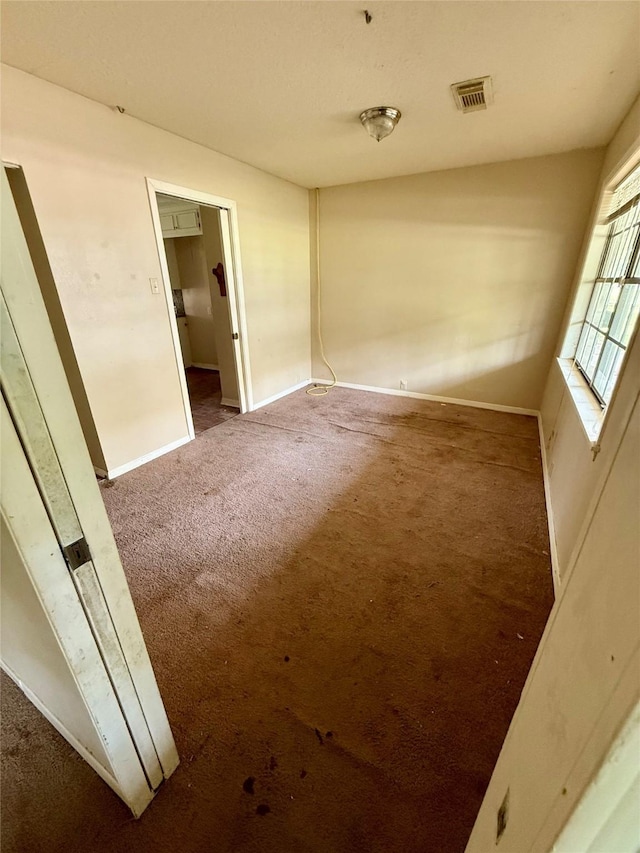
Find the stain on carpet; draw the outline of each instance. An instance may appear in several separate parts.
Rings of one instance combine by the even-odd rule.
[[[296,393],[250,415],[235,417],[175,451],[121,477],[102,491],[182,761],[140,821],[133,821],[122,803],[5,678],[3,694],[3,853],[23,851],[121,853],[137,850],[234,853],[463,853],[552,604],[550,560],[536,418],[335,388],[323,398]]]

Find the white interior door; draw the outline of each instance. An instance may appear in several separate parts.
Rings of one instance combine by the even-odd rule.
[[[152,798],[152,790],[144,773],[115,692],[52,527],[3,395],[2,400],[2,469],[3,479],[1,520],[2,550],[2,667],[33,702],[114,790],[139,814]]]
[[[240,284],[236,275],[238,266],[235,257],[238,247],[234,245],[231,228],[231,217],[229,209],[219,208],[219,215],[218,219],[226,280],[228,297],[227,301],[232,334],[233,354],[239,393],[240,410],[244,413],[251,410],[252,402],[248,397],[248,390],[250,386],[250,378],[248,374],[248,362],[246,320],[244,312],[239,311],[238,291]]]
[[[0,305],[2,328],[2,463],[4,480],[1,500],[5,565],[2,578],[3,620],[2,666],[18,685],[139,816],[161,782],[178,765],[176,750],[97,484],[5,174],[2,178],[2,298]]]

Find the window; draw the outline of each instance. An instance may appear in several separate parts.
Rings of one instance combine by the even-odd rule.
[[[613,195],[606,240],[585,319],[583,323],[574,358],[574,362],[603,408],[610,402],[621,368],[625,353],[634,331],[640,306],[640,166],[622,182]]]

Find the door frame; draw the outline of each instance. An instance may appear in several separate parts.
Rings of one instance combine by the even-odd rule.
[[[234,200],[155,179],[147,177],[146,181],[160,265],[173,345],[180,382],[186,421],[190,439],[195,437],[190,401],[181,350],[177,320],[175,315],[169,270],[164,245],[156,192],[220,210],[220,232],[225,270],[229,312],[232,334],[237,334],[239,338],[232,340],[239,396],[240,412],[245,413],[253,410],[253,401],[246,316],[237,211],[237,206]]]

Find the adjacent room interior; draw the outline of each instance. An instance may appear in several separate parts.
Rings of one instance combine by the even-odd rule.
[[[239,406],[238,381],[232,345],[232,333],[226,286],[218,210],[157,193],[157,203],[179,337],[180,349],[186,376],[195,434],[200,433],[238,414]]]
[[[20,671],[22,665],[51,687],[48,652],[38,642],[37,596],[23,594],[30,565],[3,501],[2,850],[198,851],[426,851],[456,853],[634,850],[640,827],[633,797],[639,770],[616,771],[640,731],[639,489],[640,301],[640,7],[632,2],[511,3],[382,2],[366,10],[351,2],[86,4],[7,1],[3,4],[2,159],[17,220],[7,239],[24,245],[73,403],[71,417],[87,443],[85,479],[104,516],[101,535],[115,545],[139,624],[180,762],[153,778],[132,735],[131,755],[140,757],[144,806],[136,810],[120,787],[94,772],[93,758],[110,739],[82,741]],[[3,343],[3,399],[36,481],[44,479],[28,453],[19,382],[30,378],[29,346],[22,374]],[[16,286],[6,308],[19,348],[29,336]],[[95,565],[109,610],[109,570],[95,546]],[[136,690],[138,673],[126,655],[130,623],[115,623]],[[44,415],[55,394],[32,368]],[[60,467],[70,486],[76,475],[60,452]]]

